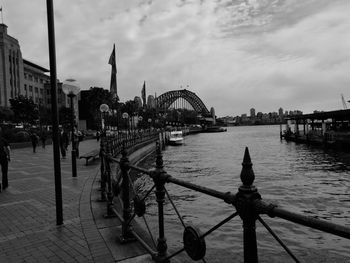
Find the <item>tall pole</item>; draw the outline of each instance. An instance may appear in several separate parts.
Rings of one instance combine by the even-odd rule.
[[[71,134],[72,148],[71,152],[72,166],[72,177],[77,177],[77,173],[76,158],[76,152],[74,130],[74,108],[73,99],[75,95],[73,94],[69,94],[70,101],[71,115]]]
[[[54,169],[55,185],[56,213],[56,224],[59,225],[63,224],[62,194],[61,175],[60,159],[59,142],[59,124],[58,120],[57,99],[57,86],[56,79],[57,81],[56,63],[55,42],[54,21],[53,0],[47,0],[47,10],[48,32],[49,51],[50,65],[50,77],[51,89],[52,115],[53,133],[52,137],[53,141]]]

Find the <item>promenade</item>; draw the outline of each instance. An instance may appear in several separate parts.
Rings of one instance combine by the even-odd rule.
[[[116,241],[121,224],[115,219],[103,219],[106,204],[97,202],[100,196],[98,179],[99,175],[99,161],[97,160],[85,167],[85,159],[77,160],[78,177],[72,178],[70,148],[66,159],[61,160],[61,169],[63,200],[63,213],[64,225],[56,226],[55,190],[54,179],[53,150],[52,145],[48,145],[44,150],[40,145],[34,154],[31,147],[12,150],[11,161],[9,165],[9,187],[0,194],[0,262],[120,262],[147,262],[149,258],[137,242],[130,245],[121,245]],[[80,154],[99,148],[99,144],[94,140],[87,140],[80,143]]]

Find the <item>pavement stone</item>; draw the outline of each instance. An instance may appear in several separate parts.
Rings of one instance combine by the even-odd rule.
[[[38,146],[36,153],[33,153],[31,148],[12,149],[11,161],[9,165],[9,187],[0,193],[0,262],[112,262],[116,262],[95,225],[90,205],[90,196],[91,188],[99,167],[98,160],[85,166],[85,160],[77,160],[78,177],[72,178],[70,151],[69,149],[67,159],[61,159],[61,170],[64,225],[56,226],[55,190],[54,179],[53,151],[52,145],[47,145],[45,149]],[[80,143],[80,154],[99,148],[99,144],[94,140],[87,140]]]

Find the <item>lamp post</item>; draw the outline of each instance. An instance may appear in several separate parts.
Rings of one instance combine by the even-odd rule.
[[[118,130],[117,121],[117,110],[115,109],[113,109],[113,116],[114,130]]]
[[[128,123],[129,115],[127,112],[126,113],[125,111],[122,115],[122,117],[125,121],[127,131],[129,127]]]
[[[72,79],[68,79],[63,83],[62,88],[63,92],[70,98],[71,118],[71,134],[72,148],[71,152],[72,164],[72,177],[77,177],[76,156],[76,147],[74,135],[74,125],[75,121],[74,106],[73,100],[76,95],[80,92],[80,88],[79,85],[76,80]]]
[[[148,119],[149,127],[149,131],[151,129],[151,125],[152,119],[150,118]]]
[[[139,123],[138,124],[138,129],[141,125],[139,124],[142,122],[143,118],[144,117],[140,116],[138,118]]]
[[[100,111],[102,116],[101,117],[101,129],[104,134],[105,132],[105,113],[109,111],[109,106],[106,104],[101,104],[100,107]]]

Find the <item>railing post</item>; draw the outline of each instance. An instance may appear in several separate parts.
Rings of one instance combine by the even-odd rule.
[[[109,155],[108,153],[108,156],[105,157],[105,172],[107,179],[107,214],[103,216],[106,218],[116,217],[114,216],[116,216],[113,210],[114,204],[113,205],[113,200],[114,196],[112,190],[112,180],[111,175],[110,160],[108,159]]]
[[[258,214],[255,207],[254,202],[258,199],[262,199],[256,188],[253,184],[255,177],[248,148],[246,147],[244,156],[242,166],[240,177],[243,184],[239,188],[239,190],[236,196],[237,198],[236,208],[243,222],[243,231],[244,253],[244,263],[254,263],[258,262],[257,244],[256,235],[256,226],[255,222],[257,218]]]
[[[106,139],[102,132],[102,134],[100,142],[100,158],[101,162],[100,167],[100,173],[101,179],[100,183],[101,193],[101,199],[98,201],[104,202],[102,201],[106,201],[105,192],[106,194],[106,188],[105,169],[105,161],[106,147],[105,143]]]
[[[167,255],[167,245],[165,236],[164,225],[164,213],[163,208],[165,200],[165,188],[164,186],[166,182],[166,173],[163,168],[163,160],[161,151],[159,143],[157,141],[156,158],[156,169],[154,170],[154,174],[153,179],[156,186],[156,190],[155,192],[156,196],[156,200],[158,204],[158,218],[159,232],[159,236],[157,240],[157,251],[158,253],[156,258],[156,262],[162,261]],[[167,260],[166,263],[171,261]]]
[[[129,180],[129,176],[128,174],[130,169],[129,164],[129,160],[127,156],[125,141],[123,142],[122,151],[122,156],[120,160],[120,167],[122,175],[122,192],[123,212],[122,233],[120,240],[123,243],[129,242],[135,240],[135,239],[131,232],[131,227],[129,222],[131,217],[130,196],[129,188],[130,184]]]

